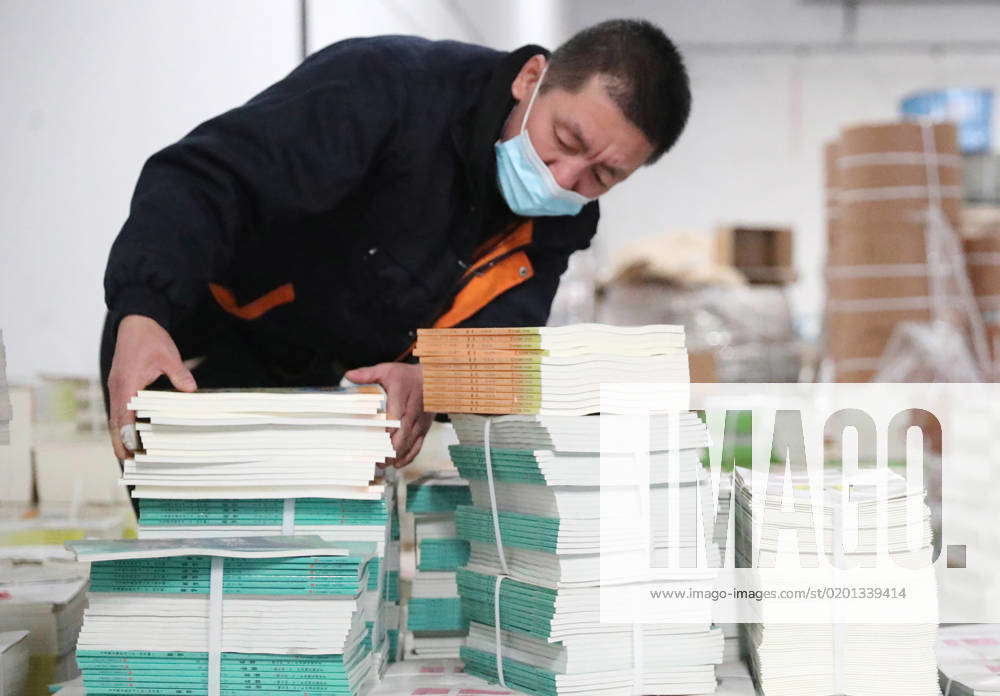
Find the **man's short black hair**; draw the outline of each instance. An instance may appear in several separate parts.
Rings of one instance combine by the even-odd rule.
[[[691,106],[691,97],[687,72],[677,47],[658,27],[645,20],[616,19],[606,21],[582,30],[556,49],[552,55],[541,90],[561,88],[574,93],[583,88],[594,75],[602,75],[608,93],[627,119],[637,126],[653,146],[654,151],[647,164],[653,163],[674,145],[686,124]]]

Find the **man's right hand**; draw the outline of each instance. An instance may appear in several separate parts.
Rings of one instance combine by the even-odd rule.
[[[108,378],[110,424],[110,433],[116,456],[121,460],[128,458],[132,453],[122,441],[121,427],[135,421],[134,413],[127,409],[128,402],[137,392],[153,382],[162,375],[166,375],[176,390],[187,392],[195,391],[197,387],[194,377],[184,365],[178,349],[169,334],[153,319],[139,315],[127,315],[119,324],[114,355]]]

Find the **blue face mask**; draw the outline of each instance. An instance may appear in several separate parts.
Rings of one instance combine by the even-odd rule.
[[[497,142],[495,146],[497,161],[498,181],[502,195],[513,212],[524,217],[549,216],[570,216],[578,214],[582,207],[592,200],[578,193],[562,188],[536,151],[531,143],[526,127],[527,120],[544,76],[543,72],[526,110],[519,135],[504,142]]]

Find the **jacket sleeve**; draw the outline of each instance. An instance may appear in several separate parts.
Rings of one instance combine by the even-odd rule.
[[[150,157],[141,172],[126,221],[111,249],[104,280],[106,301],[114,322],[129,313],[150,316],[168,330],[205,296],[206,284],[225,272],[241,239],[295,227],[296,222],[328,211],[358,186],[384,146],[390,141],[403,108],[404,82],[385,54],[366,47],[363,42],[347,41],[322,51],[250,102],[202,124],[183,139]]]
[[[466,327],[543,326],[547,323],[553,301],[562,275],[568,266],[569,258],[573,252],[588,248],[597,228],[599,216],[599,207],[596,202],[587,205],[576,217],[535,218],[534,224],[533,242],[527,251],[534,272],[532,278],[504,293],[458,326]]]

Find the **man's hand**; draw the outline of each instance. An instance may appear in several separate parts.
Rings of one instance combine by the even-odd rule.
[[[385,389],[387,396],[387,415],[390,420],[401,420],[401,427],[392,431],[391,440],[397,456],[388,462],[398,468],[408,465],[420,451],[425,436],[433,419],[433,414],[425,413],[423,407],[423,379],[421,366],[403,363],[382,363],[370,367],[360,368],[347,372],[344,377],[357,384],[377,383]]]
[[[110,427],[112,441],[116,456],[121,460],[131,456],[131,451],[122,441],[120,429],[124,425],[135,422],[134,413],[127,409],[127,403],[137,392],[153,382],[162,375],[166,375],[176,389],[185,392],[195,391],[197,387],[194,377],[184,365],[175,343],[166,331],[153,319],[139,315],[127,315],[119,324],[114,355],[108,379]]]

